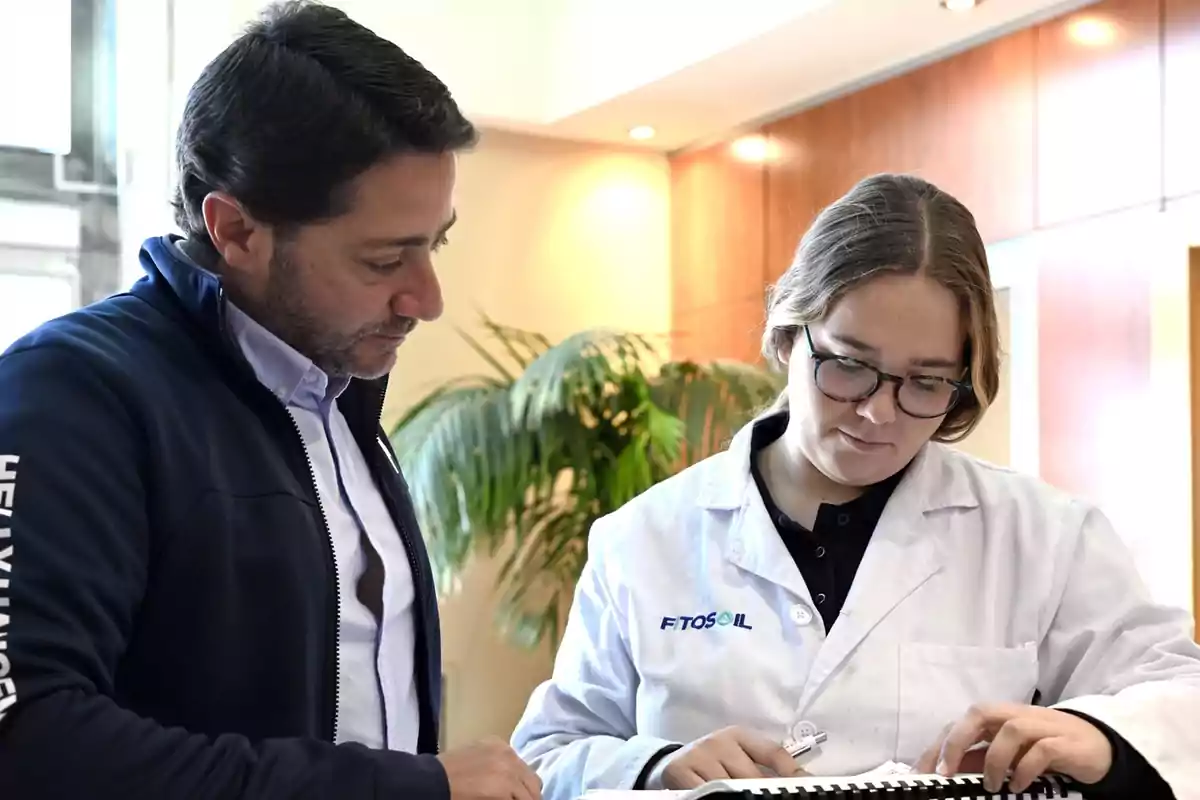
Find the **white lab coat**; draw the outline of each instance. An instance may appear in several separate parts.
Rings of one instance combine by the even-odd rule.
[[[841,615],[827,637],[801,575],[771,522],[749,472],[749,427],[745,428],[728,449],[653,488],[596,524],[552,677],[535,691],[513,735],[513,747],[540,773],[546,800],[571,800],[591,788],[629,789],[652,754],[669,743],[685,743],[735,723],[779,740],[821,728],[830,738],[804,766],[814,775],[855,775],[889,760],[911,763],[975,702],[1028,702],[1039,689],[1042,704],[1074,709],[1106,722],[1136,748],[1172,786],[1178,800],[1200,800],[1200,650],[1192,639],[1191,615],[1153,603],[1128,551],[1101,512],[1034,479],[981,462],[941,444],[925,445],[889,501],[861,563]],[[680,628],[682,617],[704,618]]]

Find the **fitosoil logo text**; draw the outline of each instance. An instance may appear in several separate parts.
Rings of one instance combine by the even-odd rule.
[[[746,623],[746,614],[727,611],[702,613],[694,616],[663,616],[660,625],[660,630],[699,630],[710,629],[714,627],[726,627],[730,626],[747,630],[753,630],[752,626]]]
[[[17,700],[16,685],[10,676],[11,665],[8,655],[8,643],[10,591],[14,547],[12,543],[11,528],[17,474],[16,469],[19,460],[17,456],[0,455],[0,722]]]

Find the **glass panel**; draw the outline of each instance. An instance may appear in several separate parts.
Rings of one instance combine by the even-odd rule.
[[[73,310],[76,305],[76,282],[73,275],[65,272],[61,274],[42,275],[30,274],[0,273],[0,352],[4,351],[16,340],[42,323]]]
[[[71,151],[72,53],[71,0],[39,0],[33,3],[0,3],[0,110],[0,147],[22,148],[65,155]]]
[[[70,309],[107,297],[122,288],[116,129],[116,0],[40,0],[22,5],[0,0],[0,273],[4,295],[0,300],[0,343],[6,345],[28,328]],[[162,0],[149,0],[144,5],[151,8]]]

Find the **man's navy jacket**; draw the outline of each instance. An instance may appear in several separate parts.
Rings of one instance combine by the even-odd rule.
[[[446,775],[436,757],[441,680],[439,622],[429,563],[404,480],[394,467],[380,420],[386,383],[354,380],[338,401],[412,558],[415,584],[416,676],[421,708],[419,754],[378,751],[354,744],[333,745],[337,707],[338,592],[332,550],[302,441],[286,409],[256,378],[225,330],[223,289],[217,276],[185,260],[167,238],[147,240],[140,258],[147,274],[128,291],[43,325],[0,356],[0,774],[0,797],[92,799],[450,798]]]

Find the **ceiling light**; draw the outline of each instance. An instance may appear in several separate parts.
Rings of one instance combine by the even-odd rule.
[[[1081,45],[1092,47],[1100,47],[1110,44],[1115,40],[1117,33],[1116,26],[1110,20],[1094,16],[1080,16],[1072,20],[1068,26],[1068,34],[1072,40]]]
[[[763,135],[748,135],[736,139],[731,146],[731,150],[735,158],[747,162],[760,163],[775,159],[778,152],[778,146]]]
[[[969,10],[977,6],[980,0],[940,0],[942,7],[951,11],[964,11]]]
[[[630,138],[637,140],[647,140],[653,138],[657,132],[653,127],[646,125],[640,125],[632,128],[628,131]]]

